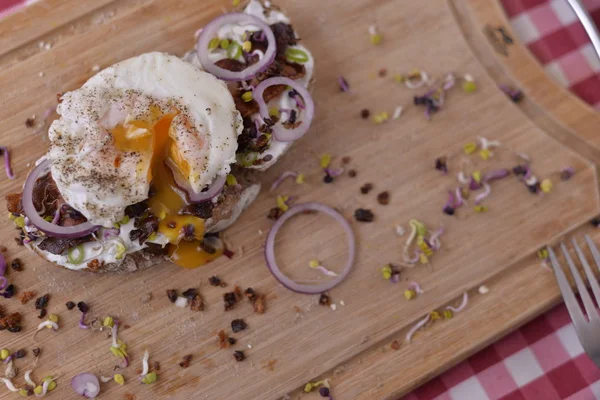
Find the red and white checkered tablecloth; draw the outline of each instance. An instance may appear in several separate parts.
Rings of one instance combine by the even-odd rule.
[[[546,71],[556,81],[570,90],[588,103],[600,109],[600,63],[589,38],[574,12],[566,0],[501,0],[514,32],[540,62]],[[583,0],[584,5],[591,15],[597,26],[600,26],[600,0]]]
[[[406,396],[402,400],[600,400],[600,371],[584,353],[564,305],[560,305],[522,327]],[[588,37],[566,0],[501,0],[516,35],[530,50],[554,79],[590,104],[600,109],[600,61],[596,56]],[[21,8],[38,0],[0,0],[0,18]],[[596,24],[600,26],[600,0],[583,0]]]

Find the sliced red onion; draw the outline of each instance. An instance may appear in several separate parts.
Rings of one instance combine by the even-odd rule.
[[[355,241],[354,234],[350,225],[342,215],[332,208],[323,204],[317,203],[304,203],[290,207],[280,218],[276,220],[267,237],[265,248],[265,256],[268,268],[276,279],[288,289],[298,293],[309,294],[319,294],[328,291],[343,281],[350,272],[354,264],[355,252]],[[344,267],[338,276],[327,282],[315,285],[311,285],[301,284],[292,280],[283,273],[277,265],[275,253],[275,242],[276,236],[280,229],[286,221],[297,214],[306,212],[307,211],[317,211],[326,214],[334,219],[342,226],[348,237],[348,258]]]
[[[338,77],[338,83],[340,87],[340,90],[344,92],[349,92],[350,90],[349,86],[346,80],[343,76],[339,76],[341,77]]]
[[[196,46],[196,51],[201,64],[204,69],[218,78],[228,81],[243,81],[252,79],[259,73],[264,71],[271,65],[275,58],[276,54],[276,41],[273,33],[270,27],[264,22],[256,17],[243,13],[229,13],[216,18],[209,23],[202,31],[199,36]],[[230,71],[216,65],[209,57],[209,44],[212,39],[216,37],[220,28],[226,24],[241,25],[250,25],[257,26],[265,35],[268,44],[264,56],[257,62],[238,72]]]
[[[510,175],[510,170],[506,169],[497,169],[499,170],[494,170],[484,175],[483,180],[483,182],[488,182],[493,180],[500,179],[504,178]]]
[[[167,166],[171,172],[175,183],[178,188],[184,192],[188,201],[193,204],[205,202],[211,200],[221,192],[226,182],[226,176],[222,176],[220,175],[215,178],[207,190],[201,191],[200,193],[196,193],[191,187],[188,180],[184,178],[178,170],[169,163],[166,163]]]
[[[6,260],[3,254],[0,254],[0,276],[4,276],[6,272],[7,266]]]
[[[343,174],[344,170],[343,168],[334,169],[328,167],[324,169],[324,170],[326,174],[332,177],[337,177]]]
[[[79,328],[84,329],[90,329],[90,326],[85,324],[84,322],[87,314],[87,312],[82,312],[82,314],[81,316],[78,324]]]
[[[481,183],[477,182],[472,176],[469,183],[469,189],[472,190],[477,190],[481,188],[482,187]]]
[[[285,179],[292,177],[292,178],[296,178],[298,175],[298,173],[293,171],[284,171],[271,186],[269,192],[271,192],[277,188]]]
[[[98,378],[94,374],[88,373],[81,373],[72,378],[71,385],[74,391],[80,395],[90,399],[92,399],[96,397],[100,391],[100,384]]]
[[[273,133],[276,139],[281,142],[288,142],[297,140],[303,136],[309,129],[314,115],[314,103],[306,88],[299,83],[291,79],[284,77],[273,77],[262,81],[255,89],[253,93],[254,100],[258,103],[260,110],[260,115],[265,119],[269,118],[269,112],[268,107],[264,100],[263,95],[264,91],[269,87],[277,85],[285,85],[290,87],[296,91],[304,100],[303,107],[298,108],[304,108],[302,123],[297,127],[292,129],[285,129],[281,124],[277,124],[272,127]],[[293,97],[298,98],[298,96]]]
[[[27,178],[23,189],[22,202],[24,212],[31,222],[34,225],[40,230],[52,237],[69,238],[74,238],[89,235],[100,227],[88,222],[77,225],[68,227],[59,226],[47,221],[39,215],[33,203],[33,190],[35,183],[39,176],[49,171],[50,167],[50,161],[45,159],[33,169]]]
[[[10,154],[8,148],[5,146],[0,146],[0,154],[4,155],[5,166],[5,170],[8,178],[12,180],[13,179],[15,179],[15,176],[13,174],[11,166],[10,158]]]

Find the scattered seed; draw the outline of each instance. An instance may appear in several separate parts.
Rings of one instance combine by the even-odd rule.
[[[357,172],[356,171],[352,169],[353,170],[349,170],[348,173],[349,177],[353,178],[357,176]]]
[[[33,349],[32,352],[35,357],[39,357],[40,353],[41,353],[41,349],[38,347],[37,347]]]
[[[18,359],[24,358],[26,355],[26,351],[23,349],[21,349],[14,353],[14,357]]]
[[[68,310],[72,310],[75,306],[75,303],[71,301],[68,301],[66,304],[66,306]]]
[[[328,184],[333,182],[334,180],[334,179],[331,175],[327,174],[326,174],[323,179],[324,183]]]
[[[368,119],[370,116],[370,111],[367,109],[363,109],[360,114],[362,119]]]
[[[344,164],[345,165],[350,163],[351,159],[351,157],[349,156],[343,156],[341,160],[342,164]]]

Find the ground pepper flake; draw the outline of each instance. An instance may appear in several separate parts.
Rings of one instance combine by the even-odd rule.
[[[14,258],[16,259],[12,260],[11,265],[12,269],[16,271],[22,271],[22,266],[21,262],[19,258]]]
[[[38,319],[42,319],[47,315],[47,311],[44,307],[44,309],[40,310],[40,312],[38,316]]]
[[[166,293],[169,300],[174,304],[177,299],[178,295],[176,290],[172,289],[171,290],[167,290]]]
[[[218,276],[212,276],[210,277],[209,278],[209,284],[212,286],[216,286],[225,287],[226,285],[226,283],[222,281],[221,280]]]
[[[399,341],[395,340],[390,344],[391,349],[396,350],[398,350],[400,347]]]
[[[449,173],[448,172],[447,162],[447,158],[445,157],[440,157],[435,160],[435,169],[441,171],[445,174]]]
[[[319,300],[319,304],[325,306],[330,306],[331,304],[331,300],[329,296],[326,294],[324,293],[320,295]]]
[[[75,306],[75,303],[71,301],[68,301],[66,304],[66,306],[68,310],[72,310]]]
[[[224,307],[225,311],[229,311],[234,308],[234,307],[238,300],[238,298],[234,292],[228,292],[223,295],[224,303]]]
[[[191,299],[190,309],[193,311],[203,311],[204,309],[204,304],[202,296],[198,293]]]
[[[354,170],[352,169],[348,171],[348,173],[349,177],[353,178],[357,176],[357,172]]]
[[[49,299],[49,294],[45,294],[44,296],[37,298],[35,304],[35,308],[39,310],[43,309],[47,306]]]
[[[233,332],[236,333],[241,332],[241,331],[246,329],[248,326],[244,320],[242,319],[236,319],[231,322],[231,327]]]
[[[362,186],[361,186],[360,190],[362,194],[368,194],[373,188],[373,184],[371,183],[366,183]]]
[[[182,293],[182,296],[185,297],[190,300],[193,300],[194,298],[197,294],[197,289],[193,288],[190,288],[188,289]]]
[[[368,119],[370,116],[370,111],[367,109],[363,109],[360,114],[362,119]]]
[[[21,303],[24,304],[25,304],[30,300],[35,297],[36,293],[35,291],[26,291],[28,292],[23,292],[21,295]]]
[[[284,212],[284,211],[277,207],[274,207],[269,210],[269,212],[266,218],[273,220],[277,220]]]
[[[183,361],[179,363],[179,366],[183,368],[188,368],[190,365],[191,361],[193,357],[191,354],[189,354],[183,357]]]
[[[377,201],[382,205],[388,205],[389,203],[390,195],[388,191],[384,191],[384,192],[379,193],[377,197]]]
[[[16,312],[10,314],[7,316],[0,319],[0,330],[6,329],[12,332],[18,332],[21,330],[20,323],[22,318],[20,312]]]
[[[244,361],[246,357],[243,351],[239,350],[235,350],[233,355],[234,355],[235,360],[238,362]]]
[[[41,353],[41,349],[38,347],[37,347],[33,349],[32,352],[35,357],[39,357],[40,353]]]
[[[234,339],[229,337],[224,330],[222,330],[218,332],[218,339],[219,347],[222,349],[228,348],[231,345],[235,344],[236,340]],[[233,343],[232,344],[232,339],[233,339]]]
[[[357,221],[362,222],[372,222],[374,219],[374,215],[371,210],[367,209],[360,208],[355,210],[354,216]]]

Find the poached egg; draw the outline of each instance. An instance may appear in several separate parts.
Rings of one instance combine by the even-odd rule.
[[[161,219],[176,214],[185,203],[169,176],[168,164],[184,177],[195,192],[199,193],[218,177],[227,175],[236,158],[237,138],[242,129],[242,121],[225,83],[174,56],[154,51],[126,60],[107,68],[91,78],[79,89],[64,94],[57,109],[60,116],[49,128],[51,173],[64,200],[94,224],[109,227],[122,220],[126,206],[148,199],[151,183],[154,194],[150,200],[151,211]]]

